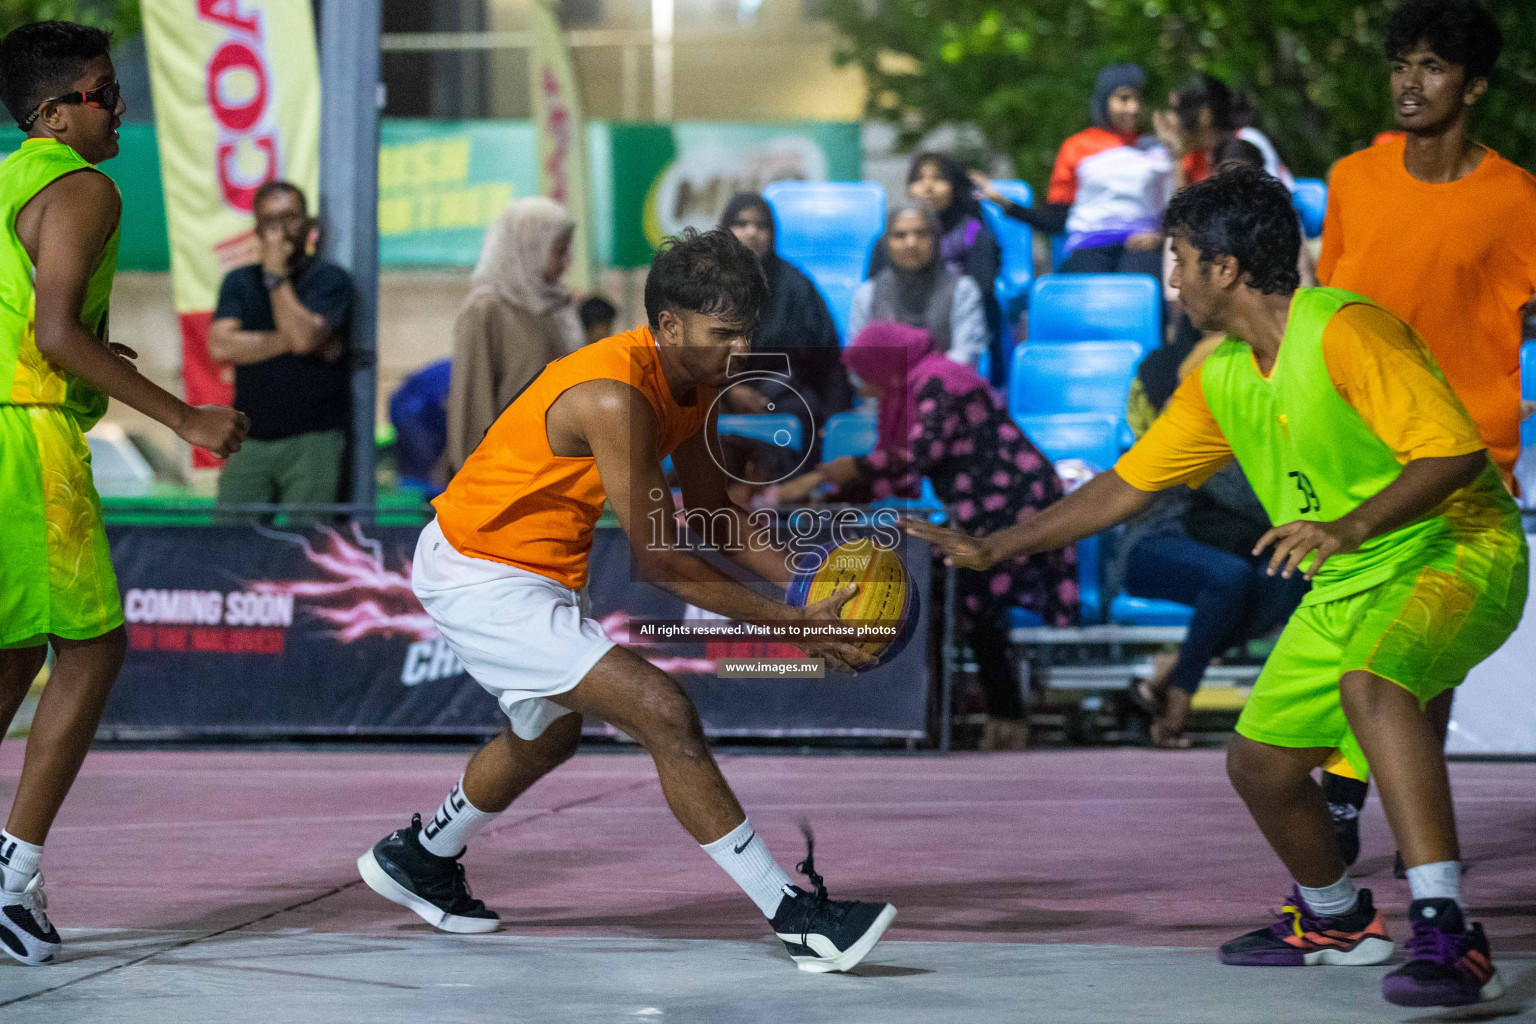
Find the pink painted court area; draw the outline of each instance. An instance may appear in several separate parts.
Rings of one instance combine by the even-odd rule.
[[[366,748],[323,751],[93,752],[46,847],[49,912],[67,940],[61,963],[38,969],[0,961],[0,1002],[10,1019],[42,1022],[207,1020],[378,1021],[399,1014],[422,1020],[576,1021],[645,1019],[703,1021],[1272,1021],[1284,1017],[1333,1021],[1536,1019],[1536,763],[1455,763],[1452,772],[1474,916],[1486,925],[1510,993],[1485,1007],[1428,1014],[1389,1007],[1378,995],[1383,968],[1238,969],[1216,963],[1216,944],[1267,922],[1289,885],[1226,780],[1219,751],[1072,750],[1007,755],[775,756],[722,753],[722,764],[759,832],[788,870],[804,855],[797,823],[804,816],[817,829],[817,863],[834,895],[888,899],[901,916],[853,977],[798,973],[751,905],[669,816],[648,757],[632,752],[584,753],[535,788],[476,840],[465,860],[473,890],[504,917],[494,936],[444,936],[360,884],[352,864],[360,852],[416,811],[430,813],[459,773],[467,752],[383,752]],[[1390,876],[1392,843],[1375,800],[1367,809],[1359,876],[1374,892],[1401,944],[1408,889]],[[21,743],[0,747],[0,773],[9,792],[20,769]]]

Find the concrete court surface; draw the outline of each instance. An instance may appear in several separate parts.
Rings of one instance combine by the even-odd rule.
[[[632,753],[585,753],[540,784],[476,840],[465,860],[475,892],[503,914],[504,930],[492,936],[445,936],[363,887],[352,868],[356,854],[417,810],[429,815],[462,768],[464,753],[342,751],[93,752],[49,840],[45,863],[51,914],[67,939],[61,963],[34,969],[0,958],[0,1020],[35,1022],[327,1021],[701,1021],[901,1024],[910,1021],[1188,1022],[1536,1020],[1536,764],[1462,763],[1452,766],[1475,916],[1488,928],[1510,995],[1477,1008],[1409,1011],[1382,1002],[1378,981],[1387,968],[1234,969],[1215,962],[1218,942],[1266,922],[1288,884],[1229,788],[1218,751],[1084,750],[939,756],[721,756],[755,825],[788,870],[804,855],[795,822],[807,816],[818,830],[817,862],[834,895],[890,899],[901,911],[886,939],[853,976],[798,973],[750,904],[669,817],[648,758]],[[1391,840],[1374,801],[1367,811],[1361,873],[1403,939],[1407,886],[1390,878]],[[8,799],[21,763],[22,743],[0,746],[0,794]]]

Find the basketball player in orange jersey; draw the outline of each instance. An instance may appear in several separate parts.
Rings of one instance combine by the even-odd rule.
[[[446,932],[494,931],[499,917],[470,893],[460,861],[467,841],[525,790],[576,752],[583,714],[605,720],[640,742],[653,757],[666,801],[679,822],[760,908],[802,971],[846,971],[864,959],[896,914],[889,904],[830,901],[809,851],[800,868],[812,881],[812,893],[792,885],[751,825],[713,758],[692,703],[668,675],[609,639],[579,608],[594,531],[606,498],[630,540],[633,563],[643,578],[704,609],[744,622],[834,621],[854,586],[803,609],[767,599],[678,547],[673,500],[660,463],[671,454],[688,509],[738,517],[734,538],[748,537],[745,516],[728,500],[726,477],[709,454],[704,435],[716,389],[726,382],[730,355],[744,353],[766,297],[766,283],[756,257],[728,232],[687,233],[658,253],[644,289],[649,326],[597,342],[548,365],[508,406],[435,504],[438,517],[423,530],[414,558],[412,588],[467,671],[500,701],[511,727],[475,755],[435,816],[423,826],[420,814],[358,858],[367,885]],[[784,551],[742,545],[721,553],[767,579],[786,583],[789,570]],[[804,651],[845,669],[867,664],[870,656],[849,644],[805,642]]]

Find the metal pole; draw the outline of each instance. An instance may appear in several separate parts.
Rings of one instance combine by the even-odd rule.
[[[378,166],[380,89],[380,0],[322,0],[320,29],[321,115],[319,212],[323,222],[326,256],[349,272],[357,290],[350,337],[352,418],[350,503],[370,510],[376,508],[375,437],[378,289]],[[371,512],[364,512],[359,518],[372,519]]]
[[[941,648],[940,752],[949,753],[952,743],[954,677],[958,660],[958,651],[955,627],[957,592],[957,570],[953,567],[945,567],[944,594],[945,607]]]

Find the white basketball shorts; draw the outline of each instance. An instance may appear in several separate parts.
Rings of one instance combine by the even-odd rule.
[[[435,519],[423,529],[416,548],[411,581],[413,591],[469,674],[498,700],[516,735],[526,740],[536,739],[553,720],[570,712],[547,698],[571,691],[614,644],[596,621],[582,615],[578,593],[548,578],[504,564],[461,554],[447,541]]]

